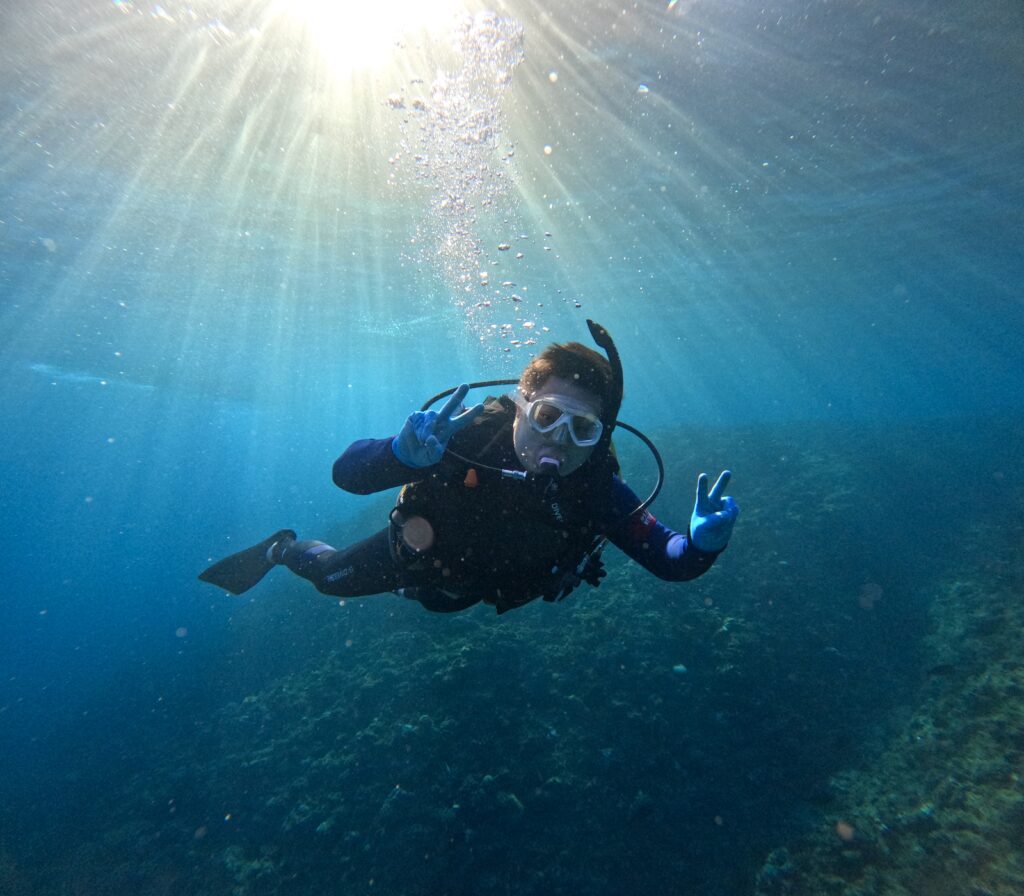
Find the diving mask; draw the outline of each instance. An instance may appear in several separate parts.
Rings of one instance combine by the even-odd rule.
[[[596,445],[600,439],[604,428],[602,421],[594,412],[570,398],[553,394],[544,396],[532,401],[527,401],[517,389],[509,396],[524,413],[535,431],[544,434],[554,431],[559,427],[565,425],[573,443],[580,447],[588,447]]]

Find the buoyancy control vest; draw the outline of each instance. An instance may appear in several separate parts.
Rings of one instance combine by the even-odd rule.
[[[612,478],[619,466],[609,450],[597,450],[581,468],[567,477],[535,477],[525,482],[488,474],[487,468],[522,468],[514,452],[512,433],[516,407],[507,397],[486,399],[485,412],[453,437],[445,457],[420,480],[402,488],[392,519],[393,539],[397,558],[406,568],[419,571],[432,585],[457,594],[476,595],[503,612],[543,596],[551,599],[566,587],[566,577],[575,570],[613,519]],[[424,534],[406,540],[401,533],[406,526]]]

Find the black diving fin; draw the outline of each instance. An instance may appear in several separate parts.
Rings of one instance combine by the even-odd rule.
[[[242,594],[257,584],[275,564],[267,557],[268,550],[277,542],[284,540],[292,540],[297,536],[294,531],[286,529],[279,531],[258,544],[231,555],[218,561],[199,574],[198,578],[236,595]]]

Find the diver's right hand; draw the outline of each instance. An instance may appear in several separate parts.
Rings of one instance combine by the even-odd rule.
[[[392,441],[392,449],[396,458],[405,465],[415,468],[429,467],[439,462],[452,436],[474,420],[485,409],[481,403],[452,417],[453,412],[462,407],[462,401],[469,390],[469,385],[462,384],[439,411],[415,412],[409,416],[400,432]]]

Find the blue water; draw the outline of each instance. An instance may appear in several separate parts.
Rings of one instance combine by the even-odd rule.
[[[488,682],[511,663],[521,684],[508,704],[543,737],[563,724],[608,732],[585,761],[567,751],[561,776],[593,781],[587,799],[551,792],[539,817],[478,819],[457,834],[487,858],[451,866],[449,892],[502,892],[517,849],[550,823],[586,829],[587,848],[559,834],[550,855],[529,852],[552,876],[519,892],[747,892],[773,841],[754,819],[775,794],[766,827],[799,834],[811,811],[718,731],[723,721],[764,733],[773,697],[737,691],[723,665],[786,684],[812,742],[815,712],[833,712],[844,743],[801,754],[785,772],[812,788],[877,744],[900,699],[911,693],[932,581],[974,572],[949,530],[1020,513],[1005,502],[1020,489],[1015,422],[1023,415],[1024,12],[1018,3],[773,3],[502,3],[496,12],[523,31],[487,49],[522,53],[506,81],[467,95],[498,135],[480,151],[454,140],[450,120],[416,118],[414,78],[459,66],[449,38],[410,37],[375,69],[337,74],[300,24],[262,4],[59,3],[0,13],[0,382],[3,550],[0,554],[0,891],[70,892],[76,849],[97,867],[131,858],[126,831],[174,789],[229,793],[256,785],[224,763],[198,771],[246,696],[270,706],[289,675],[310,673],[294,716],[273,716],[252,744],[290,736],[319,707],[315,671],[344,665],[348,642],[372,672],[371,643],[402,651],[385,666],[406,687],[427,674],[415,713],[443,717],[454,696],[439,686],[447,638],[503,648],[467,654],[461,695],[486,738],[433,744],[460,773],[481,775],[507,735]],[[670,464],[658,516],[684,529],[696,473],[730,466],[744,516],[732,548],[702,582],[668,588],[614,557],[609,582],[575,606],[535,606],[498,620],[482,611],[440,620],[390,596],[338,605],[283,577],[235,600],[195,580],[206,563],[285,526],[342,544],[382,524],[391,497],[357,498],[332,488],[330,463],[355,438],[390,435],[427,396],[464,380],[513,376],[545,341],[585,339],[588,316],[613,333],[627,369],[622,418],[655,434]],[[278,818],[213,844],[202,812],[184,826],[205,832],[175,847],[174,814],[150,812],[163,863],[134,892],[179,892],[220,868],[240,893],[305,892],[372,852],[353,838],[323,852],[292,884],[283,870],[304,847]],[[643,848],[674,857],[657,872],[617,860],[634,848],[618,827],[666,821],[650,789],[681,787],[687,763],[706,772],[700,816],[721,815],[716,789],[745,821],[725,846],[688,827],[683,806],[669,819],[691,838]],[[674,691],[624,735],[620,704],[600,702],[625,670],[685,661],[701,682],[701,707]],[[865,671],[847,706],[820,707],[792,680],[823,675],[820,645],[857,658]],[[885,617],[829,616],[833,596],[880,580],[907,599]],[[768,622],[766,589],[778,565],[810,609]],[[710,745],[674,752],[672,737],[649,720],[690,714]],[[708,645],[732,607],[753,633],[723,660]],[[341,724],[345,739],[380,719],[405,718],[389,697]],[[574,692],[540,686],[557,675],[591,681],[585,718],[566,713]],[[274,872],[238,871],[237,856],[277,842]],[[738,791],[706,756],[732,750],[750,778]],[[387,792],[408,750],[389,741],[390,760],[365,772]],[[617,644],[624,660],[594,665],[568,645]],[[477,206],[461,219],[438,210],[438,196],[461,192]],[[434,767],[407,770],[407,790],[437,788]],[[588,879],[585,857],[605,837],[609,865]],[[650,460],[627,446],[630,480],[649,481]],[[416,892],[416,873],[391,870],[388,892]],[[794,648],[792,661],[766,657],[767,631]],[[285,764],[260,784],[268,793],[299,772]],[[290,749],[316,758],[323,744],[300,733]],[[626,694],[671,686],[642,672]],[[419,151],[441,160],[428,176],[409,159]],[[596,787],[625,815],[601,815]],[[470,222],[449,251],[441,239]]]

